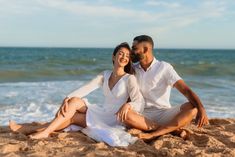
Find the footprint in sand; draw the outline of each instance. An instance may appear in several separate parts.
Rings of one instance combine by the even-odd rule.
[[[198,147],[209,147],[213,146],[224,147],[225,145],[221,142],[213,137],[210,137],[206,135],[193,135],[192,140],[194,145]]]
[[[225,126],[225,130],[229,132],[235,133],[235,124],[230,124]]]
[[[228,119],[218,119],[214,118],[216,119],[210,119],[209,121],[210,125],[220,125],[231,124],[231,121]]]
[[[0,133],[8,133],[10,130],[8,127],[0,127]]]
[[[199,147],[203,147],[207,146],[207,145],[209,141],[209,137],[205,135],[199,135],[201,136],[197,135],[192,135],[191,139],[192,139],[194,145]]]

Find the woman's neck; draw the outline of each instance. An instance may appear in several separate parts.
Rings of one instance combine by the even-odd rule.
[[[123,67],[114,67],[113,70],[113,76],[116,77],[122,76],[126,73],[125,72]]]

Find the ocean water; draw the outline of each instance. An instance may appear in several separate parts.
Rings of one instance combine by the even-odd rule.
[[[72,91],[78,88],[91,79],[96,75],[104,70],[112,68],[111,56],[113,49],[105,48],[0,48],[0,125],[7,125],[9,119],[15,120],[19,123],[37,121],[47,121],[51,120],[58,109],[64,97]],[[230,117],[235,118],[235,50],[229,50],[171,49],[159,49],[155,51],[155,55],[158,60],[163,60],[172,64],[178,73],[186,82],[199,96],[210,118],[215,117],[225,118]],[[171,95],[171,102],[173,106],[184,103],[187,100],[178,92],[174,89]],[[104,98],[100,89],[91,93],[88,98],[91,102],[101,104]]]

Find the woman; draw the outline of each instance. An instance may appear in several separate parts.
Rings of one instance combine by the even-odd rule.
[[[74,125],[78,126],[83,127],[82,132],[93,138],[98,141],[103,141],[107,143],[112,146],[126,146],[132,143],[137,139],[133,137],[124,130],[125,129],[117,118],[117,115],[116,115],[123,104],[127,103],[128,97],[130,101],[128,103],[132,108],[134,110],[138,112],[142,112],[144,104],[144,100],[139,90],[135,77],[132,75],[133,71],[131,63],[130,55],[131,51],[129,45],[126,43],[122,43],[115,48],[112,57],[113,67],[112,71],[104,71],[91,81],[82,87],[68,95],[54,120],[50,123],[45,125],[42,131],[37,132],[37,133],[30,136],[33,139],[39,139],[48,137],[52,132],[64,129],[69,130],[74,130]],[[95,104],[90,104],[84,97],[99,87],[102,87],[105,98],[105,102],[101,107]],[[18,125],[13,122],[10,122],[10,128],[15,131],[23,126]]]

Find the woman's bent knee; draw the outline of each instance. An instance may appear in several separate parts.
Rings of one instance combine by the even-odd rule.
[[[70,97],[69,103],[68,101],[69,105],[73,105],[77,108],[75,109],[82,113],[86,113],[87,109],[87,107],[84,101],[80,98],[76,97],[72,97],[71,99]]]
[[[71,119],[71,124],[73,124],[78,125],[85,128],[87,126],[86,123],[86,114],[76,113],[75,113]]]
[[[68,103],[78,103],[83,102],[81,98],[75,97],[73,97],[69,99]]]

